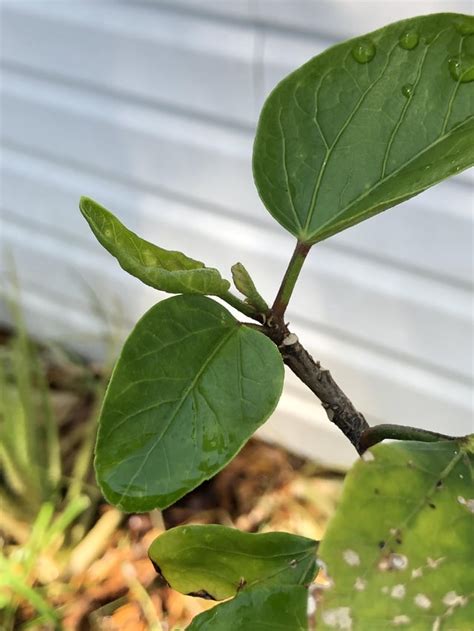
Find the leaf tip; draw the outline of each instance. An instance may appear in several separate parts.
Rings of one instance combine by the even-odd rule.
[[[81,196],[79,202],[79,208],[84,217],[87,219],[90,214],[91,210],[91,207],[96,204],[95,203],[92,199],[86,196]]]

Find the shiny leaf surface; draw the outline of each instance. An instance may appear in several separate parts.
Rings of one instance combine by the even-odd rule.
[[[191,631],[307,631],[306,609],[307,605],[307,589],[300,586],[293,587],[265,588],[257,588],[241,592],[237,597],[197,616],[187,628]]]
[[[216,295],[222,295],[229,289],[230,283],[222,278],[219,272],[215,269],[205,267],[203,263],[190,258],[180,252],[165,250],[143,239],[125,227],[112,213],[89,198],[82,197],[80,203],[80,209],[97,239],[118,261],[123,269],[146,284],[163,291],[172,293]]]
[[[311,60],[284,79],[269,96],[261,113],[254,148],[253,168],[256,185],[263,203],[278,222],[303,242],[315,243],[405,200],[474,164],[474,17],[454,14],[436,14],[413,18],[389,25],[370,34],[334,46]]]
[[[221,600],[234,596],[243,589],[247,589],[259,584],[272,585],[309,584],[316,574],[316,552],[317,542],[307,538],[280,532],[257,534],[250,534],[234,529],[216,525],[201,525],[176,527],[159,536],[150,546],[149,555],[158,571],[172,588],[186,594]]]
[[[412,631],[445,630],[469,631],[474,619],[474,577],[473,570],[474,548],[474,442],[472,438],[470,443],[455,441],[433,443],[405,442],[374,446],[353,468],[346,480],[341,504],[320,547],[320,555],[334,584],[325,592],[323,601],[318,607],[318,629],[348,628],[373,630],[398,628]],[[344,627],[334,624],[343,619],[348,626]]]
[[[283,381],[283,363],[277,347],[264,335],[239,323],[226,309],[211,299],[201,296],[176,296],[163,301],[151,308],[137,324],[125,344],[113,373],[105,398],[100,420],[95,463],[98,480],[107,500],[127,511],[143,511],[157,507],[164,508],[219,471],[237,452],[274,409],[280,397]]]

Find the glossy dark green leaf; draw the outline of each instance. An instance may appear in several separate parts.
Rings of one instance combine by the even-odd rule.
[[[179,252],[166,250],[144,240],[128,229],[110,212],[91,199],[83,196],[80,201],[80,209],[97,239],[118,261],[123,269],[146,284],[163,291],[172,293],[216,295],[223,295],[230,288],[230,283],[222,278],[219,272],[215,269],[205,267],[203,263],[190,258]]]
[[[253,166],[256,186],[267,209],[287,230],[306,243],[315,243],[405,200],[474,163],[474,17],[453,14],[435,14],[405,20],[333,47],[314,58],[284,79],[269,96],[262,111],[255,140]]]
[[[412,631],[471,630],[474,619],[474,438],[470,443],[458,441],[432,443],[408,442],[378,445],[365,454],[365,458],[357,463],[347,477],[341,503],[320,546],[319,553],[334,584],[324,594],[323,602],[318,605],[318,631],[339,628],[373,630],[398,628]],[[346,626],[337,626],[336,621],[344,621]]]
[[[160,302],[149,310],[138,323],[126,342],[113,373],[105,398],[101,415],[96,451],[96,469],[98,480],[106,498],[112,503],[127,511],[143,511],[157,507],[164,508],[216,473],[226,464],[273,411],[280,397],[283,381],[283,363],[277,347],[264,335],[239,323],[226,309],[211,299],[201,296],[176,296]]]
[[[221,604],[197,616],[188,627],[188,631],[306,631],[308,627],[306,614],[308,593],[306,588],[299,586],[267,588],[260,587],[240,592],[236,598]]]
[[[234,596],[243,589],[247,589],[259,584],[271,585],[310,584],[316,573],[316,554],[317,542],[307,538],[280,532],[253,534],[242,532],[236,529],[215,525],[199,526],[201,525],[176,527],[159,536],[150,546],[149,555],[157,570],[165,579],[172,588],[186,594],[221,600]]]

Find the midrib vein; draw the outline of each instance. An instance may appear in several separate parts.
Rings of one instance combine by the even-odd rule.
[[[455,132],[458,128],[463,126],[472,121],[473,117],[472,115],[449,130],[449,132],[437,138],[438,139],[417,153],[408,161],[392,172],[384,178],[380,180],[371,188],[366,191],[351,202],[318,228],[317,234],[321,234],[324,229],[335,221],[339,217],[345,213],[356,204],[372,193],[383,184],[400,173],[400,172],[425,153],[447,138],[451,133]],[[371,210],[367,209],[360,213],[357,217],[361,215],[370,214]]]
[[[119,504],[127,494],[131,486],[143,469],[147,461],[151,454],[164,437],[190,393],[194,388],[200,379],[202,375],[210,363],[231,337],[238,331],[238,326],[231,328],[230,332],[222,338],[213,351],[204,361],[191,383],[186,389],[182,395],[175,409],[168,422],[163,429],[160,435],[156,437],[137,470],[130,480],[126,488],[122,493],[119,500]]]
[[[391,57],[398,45],[398,41],[388,53],[386,62],[383,67],[381,72],[374,82],[372,82],[361,96],[350,114],[339,131],[335,139],[326,154],[318,177],[316,181],[308,211],[307,219],[305,223],[304,230],[307,231],[311,223],[316,206],[317,199],[326,169],[334,150],[343,134],[359,110],[366,97],[383,77],[390,62]]]

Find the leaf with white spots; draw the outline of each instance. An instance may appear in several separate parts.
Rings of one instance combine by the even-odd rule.
[[[318,631],[336,629],[372,631],[403,629],[411,631],[471,631],[474,618],[474,437],[461,440],[432,443],[416,442],[403,442],[376,445],[353,468],[346,479],[342,501],[319,548],[319,555],[330,579],[330,587],[325,591],[317,610]]]

